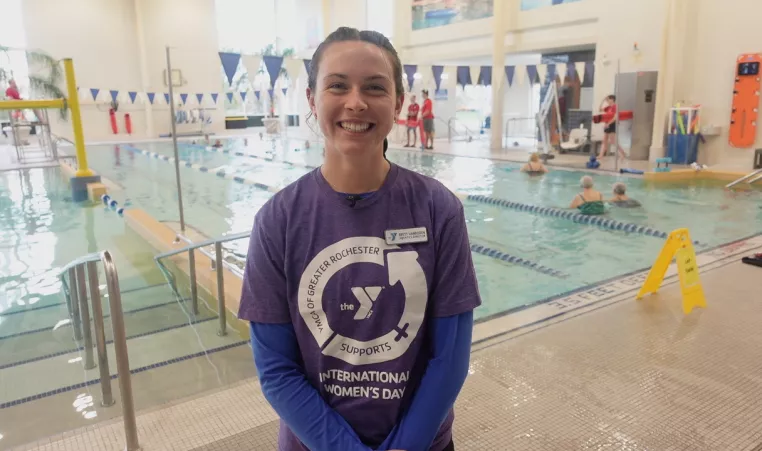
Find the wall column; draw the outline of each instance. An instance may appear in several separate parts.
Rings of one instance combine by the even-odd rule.
[[[141,83],[142,92],[150,92],[155,90],[151,89],[147,55],[146,53],[145,34],[143,24],[143,0],[134,0],[134,7],[138,52],[138,59],[140,67]],[[143,102],[146,116],[146,128],[145,132],[147,137],[152,138],[156,138],[152,106],[145,98]]]
[[[652,143],[649,158],[651,162],[666,155],[666,150],[664,144],[664,138],[670,109],[682,92],[678,93],[678,79],[683,73],[685,47],[687,43],[686,35],[689,31],[689,24],[687,20],[687,15],[690,6],[683,0],[667,0],[664,2],[665,16],[662,32],[662,38],[660,62],[658,79]]]
[[[492,98],[491,121],[491,134],[490,149],[503,149],[503,134],[504,120],[503,115],[505,80],[506,78],[504,70],[506,49],[505,42],[509,14],[516,14],[515,5],[514,1],[494,1],[493,28],[492,74]]]

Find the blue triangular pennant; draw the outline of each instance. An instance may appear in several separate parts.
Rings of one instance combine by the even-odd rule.
[[[260,92],[259,90],[255,90],[254,92],[256,97],[259,102],[260,99]]]
[[[164,93],[165,102],[169,105],[170,103],[170,95],[168,93]]]
[[[154,103],[155,93],[151,92],[147,92],[146,94],[150,104],[152,104]]]
[[[436,91],[440,91],[441,79],[443,72],[444,66],[440,65],[435,65],[433,66],[432,67],[432,72],[434,79],[436,87]]]
[[[185,105],[187,101],[188,95],[187,93],[181,93],[180,95],[183,105]]]
[[[310,59],[306,59],[304,60],[303,60],[306,72],[309,74],[310,70],[311,61]]]
[[[282,91],[284,96],[287,95],[287,88],[282,88]]]
[[[213,99],[214,104],[217,104],[218,94],[219,93],[211,93],[212,101]]]
[[[408,90],[411,91],[414,83],[414,76],[417,70],[417,65],[407,65],[407,64],[403,66],[404,72],[406,76],[408,84]]]
[[[273,99],[274,95],[274,89],[268,89],[268,91],[267,91],[269,95],[270,99]]]
[[[234,93],[230,92],[229,91],[226,95],[228,99],[229,103],[233,104],[233,97]]]
[[[196,96],[197,100],[199,104],[202,104],[204,95],[203,93],[197,93]]]
[[[134,105],[138,93],[134,91],[129,91],[128,94],[131,101],[131,103],[133,103]]]
[[[223,67],[224,72],[228,80],[228,83],[232,85],[232,81],[235,74],[237,70],[241,57],[241,55],[237,53],[219,52],[220,59]]]
[[[90,91],[94,101],[95,99],[96,101],[100,89],[96,88],[90,88]]]
[[[547,72],[547,76],[549,80],[554,81],[556,78],[556,64],[548,64],[547,67],[548,68]]]
[[[247,92],[245,91],[241,91],[240,94],[242,101],[246,101]]]
[[[469,66],[457,66],[457,84],[463,86],[472,84]]]
[[[505,71],[509,87],[513,85],[512,84],[514,79],[515,71],[516,67],[514,66],[505,66]]]
[[[283,62],[283,57],[275,56],[263,56],[263,60],[265,64],[268,73],[270,77],[270,84],[273,89],[280,72]]]
[[[483,85],[488,86],[492,84],[492,66],[481,66],[480,71],[478,83]]]
[[[536,66],[537,65],[527,65],[527,71],[528,77],[530,84],[531,85],[537,82],[538,74],[538,70]]]
[[[112,99],[113,102],[116,102],[119,94],[119,91],[117,90],[110,90],[110,95]]]

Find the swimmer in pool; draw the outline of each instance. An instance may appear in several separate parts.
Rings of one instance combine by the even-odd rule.
[[[580,181],[580,185],[583,190],[583,192],[575,196],[571,204],[570,208],[575,209],[579,209],[580,213],[586,215],[600,215],[605,213],[605,208],[603,195],[598,191],[594,189],[594,183],[591,176],[583,176]]]
[[[521,172],[527,173],[529,175],[542,175],[548,172],[547,167],[540,161],[539,154],[535,152],[531,154],[528,163],[521,168]]]
[[[617,207],[624,208],[636,208],[642,206],[640,202],[634,199],[632,199],[626,195],[626,186],[623,182],[618,182],[613,185],[613,189],[614,197],[607,202]]]

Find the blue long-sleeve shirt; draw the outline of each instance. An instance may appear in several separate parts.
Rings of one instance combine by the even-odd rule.
[[[302,442],[312,451],[344,450],[351,451],[370,451],[369,447],[361,442],[359,437],[342,416],[330,407],[306,378],[300,365],[300,352],[292,324],[266,324],[251,322],[251,343],[263,393],[278,414]],[[432,339],[432,355],[411,403],[387,438],[378,450],[401,449],[407,451],[428,451],[442,423],[451,409],[468,373],[473,321],[473,315],[471,311],[454,316],[431,319],[429,333]]]

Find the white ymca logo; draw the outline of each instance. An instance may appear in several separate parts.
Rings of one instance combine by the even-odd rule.
[[[354,365],[361,365],[386,362],[400,357],[409,347],[423,323],[428,295],[427,283],[423,269],[418,262],[418,253],[414,251],[401,251],[399,246],[387,244],[384,239],[376,237],[353,237],[342,240],[327,247],[317,254],[306,267],[301,278],[298,293],[298,301],[300,314],[323,353]],[[332,276],[353,263],[372,263],[387,267],[390,287],[401,282],[405,293],[405,304],[398,324],[385,334],[372,340],[362,341],[343,336],[332,329],[322,306],[325,287]],[[352,293],[360,304],[353,318],[360,321],[371,317],[383,287],[352,287]]]
[[[361,320],[369,318],[371,317],[373,305],[377,299],[381,291],[382,287],[372,286],[374,287],[353,287],[352,292],[360,304],[360,306],[354,317],[355,320]]]

